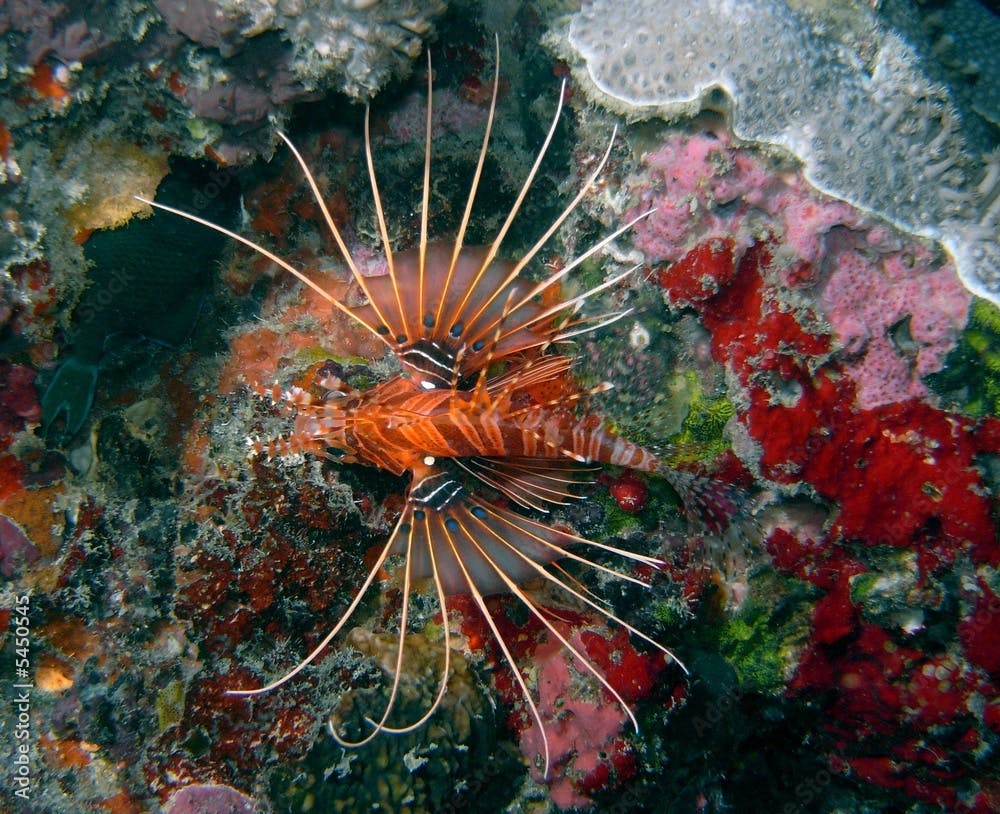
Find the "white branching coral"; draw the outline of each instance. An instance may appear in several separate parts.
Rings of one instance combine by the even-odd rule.
[[[874,53],[868,64],[841,44],[818,33],[812,24],[780,0],[702,0],[696,4],[674,0],[589,0],[571,20],[567,39],[587,69],[577,73],[590,81],[603,101],[633,116],[691,116],[705,106],[715,106],[719,88],[728,96],[732,130],[742,139],[780,146],[798,158],[813,185],[918,235],[941,241],[953,255],[961,278],[972,292],[1000,303],[1000,250],[998,246],[998,193],[995,155],[973,155],[963,140],[961,119],[946,88],[927,79],[912,48],[899,36],[874,27]]]

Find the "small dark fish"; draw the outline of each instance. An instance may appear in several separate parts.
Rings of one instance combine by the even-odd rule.
[[[88,240],[83,251],[90,265],[88,286],[73,313],[73,348],[42,396],[42,422],[47,431],[62,417],[64,437],[70,437],[82,427],[93,402],[100,362],[114,337],[141,337],[174,348],[190,334],[211,281],[211,274],[227,243],[224,236],[201,229],[196,225],[155,211],[151,218],[133,219],[119,228],[96,231]],[[156,202],[186,207],[235,228],[240,218],[239,185],[234,174],[203,162],[182,158],[171,158],[171,172],[159,183]]]

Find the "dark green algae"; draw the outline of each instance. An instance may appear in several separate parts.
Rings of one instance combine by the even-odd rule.
[[[936,392],[953,408],[975,417],[989,415],[1000,416],[1000,308],[985,300],[975,299],[969,313],[967,325],[954,349],[947,356],[942,370],[927,377],[927,381],[932,390]]]

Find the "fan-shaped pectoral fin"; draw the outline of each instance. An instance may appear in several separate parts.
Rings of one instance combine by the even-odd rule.
[[[537,576],[535,563],[548,564],[565,555],[564,547],[581,540],[572,534],[531,521],[508,509],[492,505],[470,495],[451,474],[435,467],[428,467],[416,475],[410,494],[411,518],[401,530],[411,535],[410,553],[414,576],[433,575],[442,602],[450,594],[469,594],[482,614],[512,672],[530,714],[538,725],[543,737],[544,774],[548,773],[550,758],[545,725],[524,671],[519,667],[511,649],[485,601],[489,594],[514,592],[536,614],[537,608],[518,586],[529,576]]]
[[[403,556],[402,603],[399,626],[399,635],[388,702],[379,719],[364,718],[373,729],[360,740],[349,740],[337,732],[331,720],[329,728],[332,736],[342,746],[352,748],[363,746],[382,732],[401,734],[417,729],[429,720],[439,706],[446,693],[451,664],[450,627],[445,590],[438,564],[437,546],[440,542],[440,520],[435,509],[438,501],[446,502],[461,488],[443,472],[431,467],[422,467],[412,482],[404,509],[383,554],[382,562],[391,554]],[[443,618],[444,655],[439,687],[430,706],[417,720],[403,726],[391,726],[388,722],[397,701],[404,670],[405,644],[409,623],[409,600],[414,580],[426,576],[432,576]]]
[[[474,457],[466,459],[456,459],[456,463],[487,485],[502,492],[513,501],[526,508],[548,513],[552,506],[565,505],[582,498],[574,488],[594,483],[588,475],[596,469],[569,459],[518,457],[499,458]]]

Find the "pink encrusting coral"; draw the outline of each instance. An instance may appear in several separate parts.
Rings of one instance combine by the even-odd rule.
[[[257,802],[236,789],[224,785],[210,784],[194,784],[182,788],[172,795],[165,808],[166,814],[255,814],[259,809]]]
[[[735,210],[720,214],[717,207],[751,194],[758,198],[771,182],[771,176],[754,162],[738,158],[725,141],[706,136],[668,140],[660,149],[645,156],[646,169],[637,180],[639,205],[625,216],[632,217],[650,208],[656,211],[635,226],[633,241],[650,262],[677,261],[695,245],[714,238],[727,238],[737,233],[746,220],[751,208],[749,202],[740,201]],[[748,238],[744,236],[740,241],[741,248],[746,247]]]
[[[840,344],[850,353],[844,366],[858,385],[858,404],[864,408],[872,408],[913,397],[925,397],[928,391],[921,378],[941,369],[946,355],[954,346],[967,319],[971,296],[958,279],[952,266],[936,260],[925,246],[914,245],[906,251],[873,257],[865,248],[848,248],[829,258],[834,267],[822,287],[819,300]]]
[[[627,216],[655,207],[653,215],[636,225],[634,242],[652,263],[680,259],[690,248],[713,238],[734,238],[741,249],[749,245],[761,228],[782,230],[784,247],[803,260],[816,261],[825,251],[825,237],[835,226],[864,230],[873,224],[850,205],[818,195],[799,174],[777,170],[755,152],[735,148],[723,133],[692,136],[677,135],[667,140],[659,149],[643,157],[646,168],[637,180],[638,205]]]
[[[513,643],[517,657],[531,662],[530,677],[538,692],[538,708],[545,726],[550,755],[549,777],[544,777],[537,759],[544,749],[542,733],[519,694],[511,671],[497,659],[496,648],[486,624],[467,597],[457,597],[456,607],[462,613],[462,630],[472,651],[483,650],[496,666],[494,680],[501,699],[512,706],[507,724],[518,734],[520,748],[536,781],[546,783],[552,800],[560,809],[592,807],[594,794],[617,788],[637,774],[638,766],[629,717],[618,702],[603,688],[591,686],[586,669],[536,620],[520,626],[511,620],[509,610],[499,597],[494,600],[503,634]],[[661,653],[637,651],[624,628],[612,632],[602,621],[561,608],[548,610],[561,633],[600,669],[614,689],[630,705],[663,693],[667,665]]]
[[[705,135],[675,136],[644,158],[645,170],[633,181],[640,204],[628,213],[630,217],[653,207],[654,213],[636,225],[634,242],[650,262],[680,261],[695,247],[723,241],[739,254],[762,237],[770,236],[785,267],[784,277],[789,289],[815,297],[837,343],[844,350],[843,369],[856,383],[859,406],[870,408],[928,394],[921,377],[939,371],[966,322],[971,297],[950,265],[917,240],[903,244],[895,234],[849,205],[818,194],[798,173],[773,167],[758,153],[735,147],[725,135]]]
[[[634,757],[619,736],[629,723],[620,706],[602,692],[593,698],[582,697],[573,691],[573,686],[584,678],[582,672],[558,641],[547,641],[538,645],[532,654],[539,694],[539,709],[547,726],[551,759],[558,769],[548,783],[553,802],[562,808],[589,806],[592,802],[585,792],[591,788],[606,788],[613,773],[620,781],[634,774]],[[533,720],[521,734],[520,743],[522,752],[531,763],[543,750],[542,732]],[[570,641],[576,647],[584,647],[580,632],[576,631]],[[533,772],[537,781],[545,780],[536,767]]]

